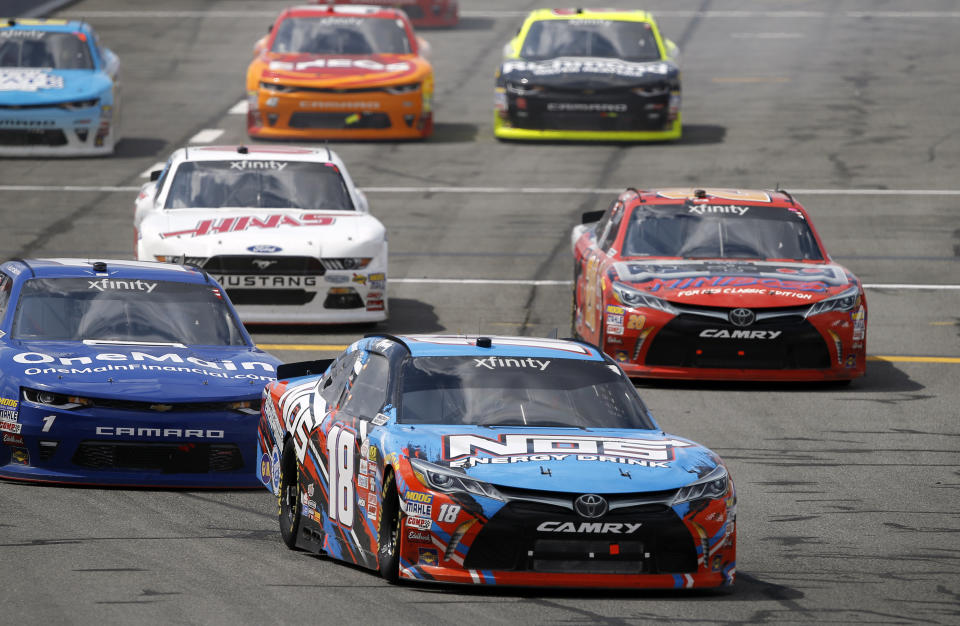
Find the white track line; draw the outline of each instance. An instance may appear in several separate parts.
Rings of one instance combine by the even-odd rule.
[[[737,10],[661,10],[653,12],[656,17],[741,19],[762,18],[796,19],[800,18],[819,19],[844,17],[852,19],[931,19],[960,18],[960,11],[852,11],[838,12],[785,10],[781,11]],[[270,19],[275,18],[279,11],[233,10],[213,10],[209,11],[193,10],[92,10],[81,13],[68,13],[62,17],[77,19],[122,19],[126,20],[139,18],[152,19],[216,18],[239,18]],[[464,10],[459,13],[463,18],[521,18],[526,16],[528,12],[515,10]]]
[[[390,284],[473,285],[520,286],[571,286],[574,282],[570,280],[494,279],[464,278],[387,278]],[[903,290],[960,290],[960,285],[916,284],[863,284],[863,288],[872,289]]]
[[[224,134],[225,130],[223,129],[203,129],[188,140],[188,144],[202,144],[211,143]]]
[[[248,111],[248,101],[245,99],[240,101],[228,110],[228,114],[235,115],[246,115]]]

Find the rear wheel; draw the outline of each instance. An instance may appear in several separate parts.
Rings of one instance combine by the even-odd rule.
[[[397,583],[399,578],[399,555],[402,514],[400,510],[398,494],[393,473],[389,472],[385,477],[381,493],[381,514],[379,526],[379,548],[378,552],[379,570],[384,579],[393,584]]]
[[[301,499],[295,450],[292,439],[288,439],[284,447],[281,462],[281,471],[280,488],[278,496],[278,509],[279,523],[282,539],[286,546],[291,549],[296,549],[296,541],[299,530],[300,522]]]

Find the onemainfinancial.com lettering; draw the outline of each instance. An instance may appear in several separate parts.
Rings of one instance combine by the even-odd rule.
[[[133,351],[129,354],[101,353],[93,356],[57,357],[37,352],[26,352],[15,355],[12,359],[18,363],[36,366],[26,368],[24,373],[28,375],[51,374],[86,374],[136,370],[141,371],[183,372],[227,379],[273,380],[274,376],[266,376],[256,373],[232,373],[260,369],[271,374],[276,371],[271,363],[256,361],[247,361],[236,363],[228,360],[220,361],[208,361],[194,357],[183,357],[175,353],[156,355]],[[143,361],[153,361],[152,365]]]

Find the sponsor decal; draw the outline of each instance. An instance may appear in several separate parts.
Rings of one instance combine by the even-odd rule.
[[[336,220],[330,216],[313,213],[307,213],[298,217],[286,215],[248,216],[229,217],[217,219],[209,219],[199,220],[193,228],[177,231],[171,231],[159,234],[161,238],[165,238],[185,236],[194,237],[216,234],[224,234],[234,232],[242,232],[253,229],[277,229],[283,226],[297,228],[301,227],[326,226],[333,224]]]
[[[215,376],[216,372],[207,372],[202,370],[215,370],[232,371],[261,369],[272,374],[276,369],[271,363],[256,361],[234,363],[230,360],[216,361],[208,361],[194,357],[183,357],[178,353],[153,354],[133,350],[129,354],[115,353],[98,353],[92,356],[58,357],[38,352],[23,352],[13,355],[13,362],[27,365],[56,364],[68,367],[78,365],[90,365],[97,361],[124,362],[133,361],[137,363],[116,367],[112,366],[65,370],[61,371],[62,368],[51,368],[50,372],[43,371],[43,373],[81,373],[102,372],[116,370],[143,369],[148,370],[161,368],[147,365],[140,365],[141,362],[151,361],[157,363],[182,364],[191,364],[204,369],[197,372]],[[41,368],[27,368],[26,373],[31,375],[41,373]],[[190,371],[196,368],[174,368],[175,371]]]
[[[268,391],[265,387],[263,394],[261,405],[275,443],[283,442],[283,430],[272,399]]]
[[[703,338],[732,339],[751,339],[770,340],[775,339],[781,335],[782,331],[743,330],[707,329],[700,332],[699,336]]]
[[[410,541],[418,543],[432,543],[431,535],[426,532],[413,530],[409,530],[406,538]]]
[[[213,277],[225,288],[235,288],[239,287],[252,288],[315,288],[317,284],[317,277],[313,276],[269,275],[258,276],[254,275],[221,275]]]
[[[624,315],[625,311],[624,307],[619,306],[615,305],[606,305],[606,312],[612,314],[620,315]]]
[[[377,101],[305,101],[301,100],[299,103],[300,108],[309,109],[323,109],[346,110],[368,111],[381,108],[381,103]]]
[[[688,212],[696,215],[713,214],[730,214],[740,216],[744,215],[749,210],[749,206],[727,205],[705,205],[693,205],[689,207]]]
[[[571,458],[580,461],[597,461],[639,465],[651,467],[668,467],[667,463],[675,458],[674,448],[690,447],[691,443],[673,439],[662,439],[656,440],[580,435],[561,436],[513,433],[501,435],[494,439],[472,434],[444,435],[443,440],[443,457],[454,467],[474,466],[480,464],[517,463],[531,461],[541,462]]]
[[[704,290],[700,293],[791,295],[787,293],[779,293],[780,290],[791,290],[822,293],[826,291],[827,286],[824,282],[816,281],[798,281],[784,280],[777,278],[767,278],[718,276],[709,278],[705,277],[676,279],[665,279],[655,278],[650,281],[646,287],[647,291],[656,292],[661,290],[680,289],[685,290],[698,288],[703,286],[714,287],[723,287],[719,289]],[[698,295],[694,293],[686,295]]]
[[[853,330],[852,339],[856,342],[864,341],[866,330],[866,313],[862,305],[856,311],[852,313],[851,318],[853,322]]]
[[[602,74],[630,77],[641,77],[651,74],[666,75],[676,68],[665,62],[641,63],[635,63],[612,59],[597,58],[584,60],[572,59],[557,59],[539,62],[527,61],[506,61],[503,65],[502,73],[507,74],[513,72],[529,72],[536,76],[545,76],[561,74],[587,73]]]
[[[88,281],[88,289],[96,289],[101,292],[110,290],[129,291],[145,291],[150,294],[156,287],[158,283],[151,283],[140,280],[133,281],[121,280],[113,280],[105,278],[100,280]]]
[[[390,418],[382,413],[378,413],[371,421],[372,425],[377,426],[381,426],[387,423]]]
[[[753,190],[745,191],[733,189],[706,188],[705,190],[708,196],[734,201],[770,202],[771,198],[766,192]],[[682,200],[693,196],[693,189],[688,188],[684,189],[663,189],[658,191],[657,195],[664,198]]]
[[[282,251],[282,247],[268,244],[260,244],[247,247],[247,251],[257,254],[270,254],[280,252]]]
[[[18,422],[18,410],[0,409],[0,421],[11,422]]]
[[[351,280],[355,283],[365,285],[367,281],[366,275],[354,273]]]
[[[571,112],[626,112],[628,108],[627,104],[607,103],[577,103],[549,102],[546,107],[548,111]]]
[[[58,90],[64,88],[64,80],[62,76],[58,76],[41,70],[31,69],[0,69],[0,91],[20,91],[35,92],[39,90]]]
[[[434,549],[424,548],[420,548],[418,553],[419,559],[418,558],[420,564],[430,566],[436,566],[439,561],[438,551]]]
[[[374,281],[381,281],[385,280],[385,274],[381,272],[377,273],[373,273],[368,275],[369,280]]]
[[[501,358],[492,356],[483,358],[475,358],[475,367],[483,367],[487,369],[494,370],[501,368],[531,368],[540,371],[545,371],[551,360],[546,360],[542,361],[537,359],[529,358]]]
[[[407,490],[403,498],[409,502],[432,503],[433,495],[426,493]]]
[[[357,484],[359,488],[365,489],[369,489],[369,477],[365,474],[361,474],[357,476]]]
[[[406,514],[411,517],[417,517],[432,518],[432,505],[419,502],[406,502],[405,509]]]
[[[16,434],[21,433],[22,425],[18,423],[7,421],[0,421],[0,431]]]
[[[846,358],[846,367],[849,368],[855,368],[856,366],[856,356],[853,354],[849,354]]]
[[[418,517],[407,517],[406,522],[406,526],[422,530],[426,530],[430,529],[432,525],[432,521],[430,518]]]
[[[623,335],[624,331],[624,327],[620,324],[614,324],[606,327],[606,333],[609,335],[613,335],[618,336]]]
[[[23,439],[21,435],[7,432],[2,432],[2,443],[9,446],[24,446],[25,444]]]
[[[328,274],[324,276],[325,281],[330,283],[337,284],[342,284],[350,281],[350,276],[334,274],[332,275]]]
[[[213,429],[191,429],[169,428],[137,427],[97,426],[94,434],[100,436],[123,437],[154,438],[197,439],[223,439],[225,431]]]
[[[367,517],[372,520],[376,520],[378,513],[378,507],[376,502],[371,500],[372,501],[367,502]]]
[[[376,462],[377,458],[377,450],[375,447],[371,446],[369,448],[369,452],[368,457],[371,462]]]
[[[825,292],[828,285],[839,286],[848,285],[849,281],[841,267],[832,265],[807,265],[764,262],[707,262],[690,260],[665,263],[619,262],[614,269],[620,277],[635,283],[651,281],[644,287],[652,291],[663,289],[676,289],[680,290],[710,288],[753,287],[800,291]]]
[[[281,477],[282,471],[280,451],[277,445],[275,445],[272,452],[271,463],[271,476],[274,493],[279,493],[281,482]]]
[[[20,448],[16,448],[12,451],[11,460],[14,464],[29,465],[29,453],[27,449],[22,447]]]
[[[401,72],[410,70],[412,66],[409,62],[382,63],[369,59],[333,58],[323,58],[314,60],[291,63],[293,62],[274,61],[269,64],[269,70],[292,70],[299,71],[324,68],[337,69],[352,69],[352,68],[383,72]]]
[[[618,523],[584,522],[577,523],[573,522],[545,521],[538,525],[537,531],[541,532],[564,533],[593,534],[633,534],[641,528],[642,523]]]
[[[366,506],[366,499],[363,497],[358,495],[357,500],[357,505],[361,508],[365,508]]]
[[[5,28],[0,31],[0,39],[29,39],[38,40],[44,38],[48,31],[21,29],[11,29]]]
[[[240,161],[232,161],[230,167],[237,170],[273,170],[282,171],[289,163],[272,160],[268,161],[252,160],[242,160]]]
[[[625,362],[629,360],[629,357],[626,351],[617,351],[614,356],[615,360],[619,362]]]
[[[0,398],[0,406],[10,407],[11,408],[17,408],[19,403],[17,399]]]
[[[606,324],[609,326],[618,326],[622,327],[624,320],[624,315],[620,314],[620,315],[608,313],[606,316]]]
[[[637,314],[631,314],[627,319],[626,328],[632,330],[642,330],[645,324],[645,316]]]
[[[269,455],[265,453],[263,453],[260,460],[259,475],[261,482],[266,485],[272,485],[272,478],[271,463]]]
[[[368,469],[369,461],[363,458],[360,458],[359,463],[359,474],[363,475],[368,473]]]

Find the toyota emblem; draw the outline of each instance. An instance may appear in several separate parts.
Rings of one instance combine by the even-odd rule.
[[[728,316],[729,321],[734,325],[740,327],[750,326],[755,320],[755,313],[749,309],[743,308],[737,308],[732,310],[731,310]]]
[[[607,501],[601,496],[594,494],[586,494],[578,497],[574,502],[574,508],[577,513],[583,517],[588,518],[599,518],[606,514],[608,507]]]

